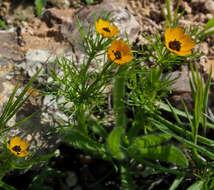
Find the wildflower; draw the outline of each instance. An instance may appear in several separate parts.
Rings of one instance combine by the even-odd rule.
[[[166,29],[165,34],[165,44],[167,48],[168,49],[173,53],[174,53],[180,56],[186,56],[192,53],[191,50],[192,49],[194,48],[194,43],[191,39],[189,35],[185,34],[184,33],[182,28],[178,27],[174,28],[170,28]]]
[[[24,157],[28,155],[29,153],[29,152],[25,150],[28,148],[29,144],[25,141],[23,141],[20,137],[16,136],[16,137],[10,139],[9,145],[8,143],[7,146],[8,148],[15,156],[20,157]]]
[[[110,22],[102,20],[103,19],[99,19],[97,23],[96,21],[95,24],[96,31],[104,37],[112,38],[113,37],[119,33],[120,32],[118,28],[117,27],[117,26],[111,24]]]
[[[114,40],[111,45],[108,49],[107,55],[108,53],[108,58],[111,62],[112,61],[117,64],[121,65],[131,61],[133,57],[133,55],[131,51],[131,49],[129,45],[120,40]]]

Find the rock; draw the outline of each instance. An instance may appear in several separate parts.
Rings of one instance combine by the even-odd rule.
[[[184,93],[189,92],[191,92],[191,89],[189,83],[189,74],[188,67],[186,66],[182,66],[181,69],[181,71],[176,71],[172,73],[171,79],[173,79],[178,78],[172,86],[172,89],[173,87],[175,93],[179,93],[180,94],[186,92]]]
[[[1,90],[0,99],[0,113],[2,113],[5,106],[15,86],[15,84],[10,80],[8,80],[8,76],[10,76],[11,72],[13,72],[14,69],[12,64],[11,64],[8,59],[8,62],[3,63],[3,61],[0,65],[0,92]],[[1,46],[0,48],[1,50]]]
[[[204,67],[204,70],[208,76],[210,72],[211,67],[213,72],[212,73],[212,80],[214,80],[214,59],[208,59],[205,63],[203,69]]]
[[[75,18],[76,16],[80,21],[82,24],[84,21],[84,27],[86,31],[91,23],[93,26],[95,21],[94,18],[95,12],[97,17],[102,13],[105,15],[105,14],[110,13],[113,18],[115,18],[114,22],[115,26],[116,24],[120,30],[123,37],[125,37],[125,32],[127,33],[130,43],[134,42],[136,40],[138,32],[140,31],[140,26],[139,24],[133,16],[120,4],[116,2],[113,2],[109,3],[103,2],[103,3],[93,6],[85,7],[75,14]],[[82,51],[81,47],[77,46],[75,46],[75,42],[73,39],[77,40],[75,41],[80,41],[81,39],[79,32],[77,28],[76,22],[74,23],[66,23],[62,24],[61,32],[72,44],[73,42],[76,49],[77,47],[77,51],[83,52]]]
[[[208,55],[209,51],[208,43],[206,42],[202,42],[200,45],[200,49],[203,54]]]
[[[24,51],[23,53],[21,49],[20,51],[17,41],[17,34],[15,29],[13,28],[8,31],[0,31],[0,39],[1,43],[0,50],[0,65],[5,64],[13,64],[11,65],[21,62],[24,58]]]
[[[213,18],[213,14],[209,13],[207,14],[206,15],[207,19],[209,20]]]
[[[208,11],[214,15],[214,1],[212,0],[206,0],[205,3],[205,7]]]
[[[188,3],[184,1],[181,1],[181,5],[184,10],[185,10],[187,14],[191,14],[192,12],[192,10]]]
[[[190,113],[193,113],[194,109],[194,103],[192,98],[191,93],[183,93],[181,94],[175,94],[169,98],[169,100],[174,107],[180,110],[183,110],[184,112],[184,108],[182,102],[183,100],[187,108]]]
[[[183,100],[185,104],[190,112],[194,111],[193,110],[193,100],[191,96],[191,89],[189,83],[190,73],[189,75],[188,67],[186,66],[182,66],[180,71],[176,71],[172,73],[171,79],[173,79],[178,78],[172,86],[173,90],[172,95],[169,99],[169,100],[174,107],[181,110],[184,110],[182,102]]]
[[[206,1],[207,0],[193,0],[190,2],[195,3],[202,3]]]

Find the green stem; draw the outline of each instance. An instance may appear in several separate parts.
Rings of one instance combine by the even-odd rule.
[[[95,85],[101,80],[104,74],[106,74],[107,69],[113,64],[111,62],[107,62],[104,66],[103,69],[99,75],[96,79],[89,87],[87,91],[88,94],[92,93],[91,92],[91,90],[93,90]]]
[[[122,186],[124,189],[125,190],[131,190],[135,189],[135,184],[133,179],[130,173],[130,171],[127,165],[123,163],[120,164],[121,181]]]
[[[120,127],[125,128],[126,124],[125,106],[124,104],[125,88],[125,73],[120,71],[125,71],[126,67],[126,65],[121,65],[119,69],[119,73],[118,77],[117,75],[114,83],[113,96],[114,114],[115,115],[116,127]]]
[[[87,128],[85,117],[85,111],[83,107],[84,106],[80,106],[78,112],[76,113],[78,113],[77,117],[78,121],[78,126],[83,132],[87,134],[88,131]]]

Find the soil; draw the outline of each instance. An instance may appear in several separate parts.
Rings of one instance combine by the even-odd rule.
[[[110,162],[102,160],[93,155],[91,155],[76,149],[66,144],[59,144],[60,156],[55,158],[50,159],[49,163],[41,169],[37,170],[32,170],[22,173],[15,171],[7,175],[2,179],[6,183],[13,186],[19,190],[24,190],[29,188],[30,184],[36,189],[36,184],[40,183],[36,180],[39,174],[45,175],[45,179],[42,183],[43,187],[42,189],[66,190],[70,189],[77,190],[122,190],[120,182],[120,173],[116,171],[114,166]],[[22,27],[22,25],[32,25],[32,20],[35,20],[35,16],[36,14],[33,0],[29,1],[29,0],[4,0],[0,2],[0,19],[3,20],[8,27]],[[194,0],[181,0],[180,11],[185,9],[184,15],[181,20],[182,25],[198,24],[202,28],[208,20],[214,17],[214,9],[204,1]],[[140,188],[138,189],[159,190],[165,190],[169,188],[176,176],[162,173],[163,174],[158,174],[144,177],[140,174],[135,176],[136,182]],[[69,0],[65,1],[55,0],[48,0],[46,8],[50,8],[54,7],[60,9],[72,8],[74,11],[79,10],[87,4],[84,0]],[[146,10],[152,8],[146,16],[149,19],[153,20],[157,25],[163,22],[164,17],[160,13],[160,4],[155,1],[147,2]],[[208,60],[214,59],[214,37],[212,36],[205,40],[202,51],[206,56]],[[185,190],[188,186],[192,184],[192,181],[187,179],[180,190]],[[51,168],[53,176],[49,174],[47,168]],[[70,181],[74,180],[72,185],[69,180],[68,176],[72,177]],[[214,61],[208,61],[209,64],[214,65]],[[100,3],[100,1],[93,1],[96,3]]]

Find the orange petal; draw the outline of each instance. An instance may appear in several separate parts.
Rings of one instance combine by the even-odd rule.
[[[177,38],[175,39],[178,40],[182,37],[184,33],[183,34],[183,29],[181,27],[177,27],[173,29],[172,30],[172,35]]]
[[[165,32],[165,45],[167,43],[168,45],[168,42],[173,40],[172,37],[173,39],[172,33],[172,29],[171,28],[167,28]]]
[[[22,150],[26,150],[28,148],[29,144],[28,145],[27,141],[21,141],[20,146]]]
[[[23,157],[28,156],[29,152],[27,151],[22,151],[21,153],[16,156],[21,157]]]
[[[190,50],[194,48],[195,44],[191,39],[189,35],[183,35],[182,39],[181,40],[181,51],[186,51]]]
[[[177,55],[182,56],[187,56],[191,54],[193,52],[190,50],[186,51],[181,51],[176,53]]]
[[[167,44],[169,41],[174,41],[175,39],[178,40],[183,36],[183,29],[181,27],[177,27],[175,28],[167,28],[165,32],[165,40]]]

